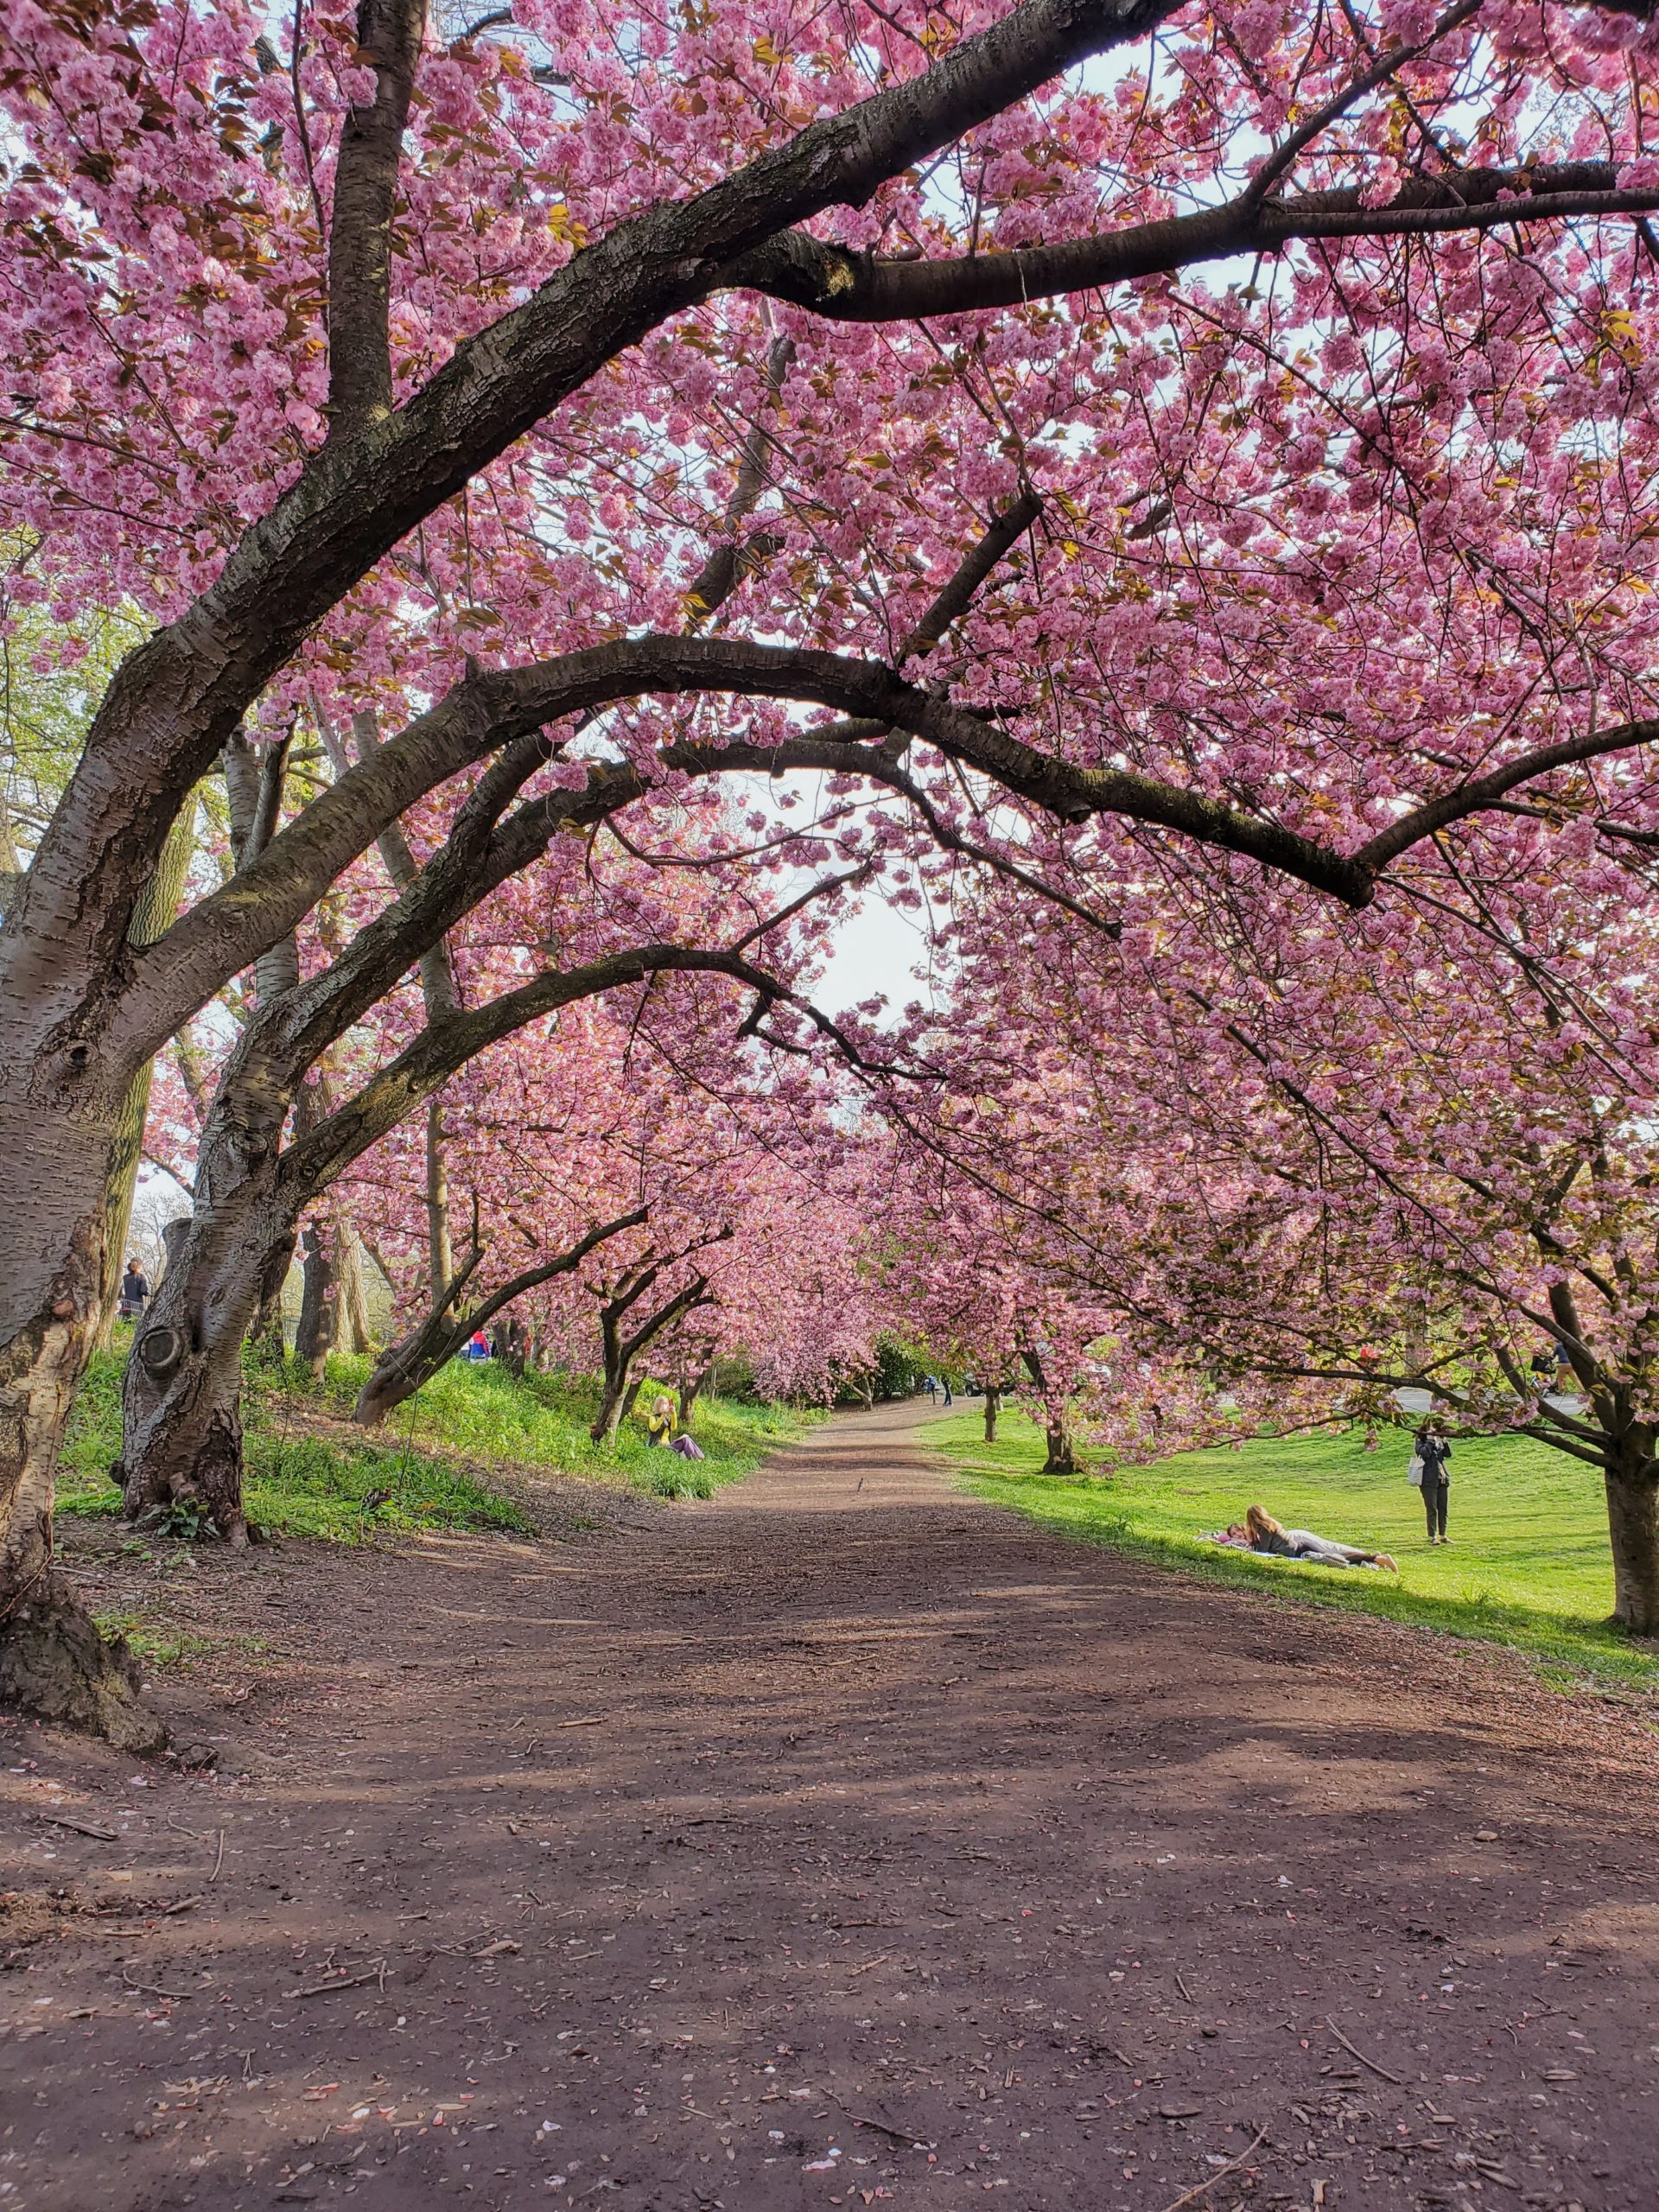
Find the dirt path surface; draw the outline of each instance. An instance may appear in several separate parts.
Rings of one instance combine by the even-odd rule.
[[[266,1607],[278,1664],[195,1687],[195,1726],[220,1738],[217,1775],[144,1770],[41,1728],[5,1729],[0,1977],[0,2212],[152,2212],[358,2201],[397,2212],[444,2204],[779,2212],[830,2205],[1160,2212],[1167,2206],[1554,2206],[1648,2212],[1659,2202],[1659,1917],[1655,1735],[1637,1714],[1548,1695],[1511,1662],[1379,1624],[1278,1607],[1079,1549],[951,1493],[918,1444],[910,1408],[842,1418],[716,1502],[550,1547],[479,1540],[324,1565],[301,1547],[222,1573],[226,1614]]]

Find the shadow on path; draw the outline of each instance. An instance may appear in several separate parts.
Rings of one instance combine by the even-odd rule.
[[[1377,1622],[1319,1616],[1187,1582],[1062,1541],[949,1490],[916,1442],[917,1407],[841,1417],[715,1501],[566,1547],[460,1541],[365,1562],[356,1615],[320,1639],[297,1688],[246,1721],[217,1779],[136,1782],[42,1731],[14,1731],[22,1757],[102,1792],[116,1843],[18,1822],[5,1878],[50,1918],[53,1886],[117,1904],[20,1951],[1,1985],[0,2212],[315,2203],[607,2206],[638,2212],[860,2205],[1158,2212],[1203,2183],[1208,2206],[1554,2206],[1649,2212],[1659,2107],[1659,1936],[1651,1736],[1552,1699],[1513,1664]]]

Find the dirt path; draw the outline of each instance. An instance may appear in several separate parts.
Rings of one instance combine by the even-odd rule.
[[[349,1617],[331,1623],[318,1598],[322,1555],[291,1548],[223,1581],[226,1622],[267,1603],[284,1662],[250,1696],[245,1673],[199,1687],[197,1726],[221,1740],[219,1776],[150,1775],[37,1728],[0,1732],[6,1757],[0,1994],[0,2212],[149,2212],[358,2200],[396,2212],[449,2203],[769,2212],[833,2205],[1160,2212],[1205,2183],[1209,2208],[1544,2205],[1649,2212],[1659,2200],[1659,1919],[1655,1737],[1630,1714],[1541,1694],[1517,1667],[1382,1624],[1278,1608],[1072,1548],[949,1491],[919,1451],[905,1408],[842,1419],[717,1503],[552,1548],[480,1541],[386,1554],[332,1570]],[[48,1811],[115,1833],[108,1841],[41,1819]]]

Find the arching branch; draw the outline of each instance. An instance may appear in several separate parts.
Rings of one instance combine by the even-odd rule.
[[[764,292],[830,320],[870,322],[933,317],[1022,305],[1033,299],[1105,288],[1242,254],[1275,255],[1297,241],[1435,236],[1516,224],[1637,217],[1659,210],[1659,191],[1620,186],[1617,164],[1593,162],[1515,168],[1470,168],[1412,179],[1387,204],[1368,207],[1357,188],[1258,200],[1251,190],[1216,207],[1047,245],[953,258],[898,260],[860,253],[790,229],[730,264],[726,273],[732,286]]]

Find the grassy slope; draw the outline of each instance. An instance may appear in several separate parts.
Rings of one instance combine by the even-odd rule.
[[[997,1445],[983,1444],[982,1415],[976,1411],[929,1426],[923,1433],[976,1492],[1067,1535],[1212,1578],[1510,1645],[1569,1673],[1659,1689],[1659,1654],[1630,1645],[1604,1624],[1612,1598],[1605,1509],[1594,1472],[1539,1444],[1496,1437],[1454,1445],[1447,1548],[1428,1548],[1419,1494],[1405,1478],[1411,1440],[1402,1431],[1384,1432],[1376,1452],[1366,1453],[1359,1432],[1190,1452],[1096,1481],[1076,1483],[1040,1477],[1041,1433],[1022,1415],[1006,1416]],[[1259,1501],[1285,1523],[1394,1554],[1400,1576],[1287,1565],[1219,1551],[1200,1541],[1203,1533],[1241,1518],[1248,1503]]]
[[[245,1393],[247,1508],[252,1518],[271,1532],[353,1542],[365,1532],[362,1500],[370,1489],[391,1488],[393,1500],[375,1510],[372,1525],[408,1530],[443,1528],[525,1529],[529,1525],[518,1506],[490,1486],[491,1465],[636,1484],[660,1494],[708,1493],[716,1483],[739,1478],[800,1426],[800,1418],[780,1408],[714,1400],[699,1404],[695,1431],[708,1459],[699,1465],[646,1446],[642,1431],[625,1432],[614,1448],[596,1449],[586,1433],[596,1402],[592,1385],[531,1375],[517,1380],[493,1363],[453,1363],[378,1432],[340,1429],[368,1369],[366,1358],[338,1357],[320,1387],[296,1369],[280,1376],[251,1368]],[[95,1361],[77,1403],[63,1459],[57,1510],[69,1514],[113,1515],[120,1502],[105,1473],[119,1450],[119,1385],[126,1344],[118,1339],[115,1351]]]

